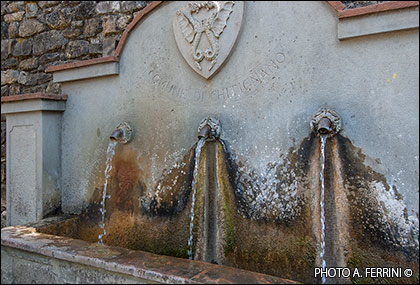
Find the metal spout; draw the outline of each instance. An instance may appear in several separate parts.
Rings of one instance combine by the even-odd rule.
[[[211,135],[211,127],[207,124],[203,126],[199,131],[198,137],[199,139],[203,138],[208,140]]]
[[[123,131],[121,129],[118,129],[114,130],[110,137],[110,140],[114,142],[118,142],[122,137],[123,135]]]
[[[113,142],[117,142],[125,144],[126,143],[130,141],[132,134],[133,130],[129,124],[125,122],[121,122],[112,133],[110,137],[110,140]]]
[[[313,116],[310,124],[313,131],[316,135],[325,135],[329,137],[334,136],[340,132],[342,124],[341,119],[337,112],[330,110],[326,108],[322,108]]]
[[[204,119],[203,119],[199,126],[197,135],[199,139],[203,138],[207,141],[212,141],[217,140],[220,136],[221,129],[220,122],[216,119],[212,117],[208,117]]]
[[[331,127],[331,123],[330,119],[324,117],[319,121],[318,126],[318,130],[317,130],[319,134],[324,135],[325,135],[331,132],[332,131]]]

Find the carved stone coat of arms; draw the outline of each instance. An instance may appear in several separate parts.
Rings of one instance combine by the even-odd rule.
[[[208,80],[222,65],[229,55],[239,33],[241,25],[244,7],[243,2],[231,1],[206,1],[204,2],[189,2],[184,8],[177,10],[173,20],[173,29],[178,48],[185,59],[192,69]]]

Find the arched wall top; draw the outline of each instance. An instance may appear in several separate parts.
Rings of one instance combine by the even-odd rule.
[[[46,71],[49,72],[53,72],[88,66],[98,64],[113,62],[119,62],[119,58],[122,52],[129,34],[143,18],[143,17],[149,13],[162,3],[164,1],[153,1],[137,14],[133,20],[126,28],[114,52],[113,56],[102,57],[93,59],[85,60],[53,66],[49,66]],[[338,19],[341,19],[370,14],[383,12],[412,7],[419,6],[419,1],[392,1],[364,7],[345,10],[345,5],[340,1],[327,1],[330,6],[336,10]]]

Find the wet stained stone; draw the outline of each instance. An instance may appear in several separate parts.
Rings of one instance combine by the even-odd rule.
[[[294,281],[276,277],[245,271],[240,270],[227,267],[215,266],[198,275],[193,277],[192,280],[204,283],[231,284],[300,284]]]
[[[221,264],[308,283],[320,281],[308,275],[316,265],[317,253],[317,240],[313,227],[312,210],[308,198],[312,189],[311,183],[302,183],[300,191],[306,192],[300,214],[295,219],[285,222],[273,219],[255,219],[242,213],[245,208],[241,203],[241,192],[235,193],[235,173],[239,168],[222,146],[217,144],[217,177],[219,188],[218,212],[223,213],[218,218],[218,222],[222,257],[219,261]],[[169,186],[179,174],[184,173],[184,181],[172,189],[159,194],[160,199],[151,200],[154,205],[153,212],[147,212],[143,205],[141,211],[136,210],[140,204],[134,204],[146,191],[146,186],[141,181],[142,174],[134,155],[127,152],[116,156],[113,161],[115,168],[111,178],[111,200],[107,209],[105,244],[125,247],[134,250],[143,250],[160,254],[187,258],[187,245],[191,203],[190,195],[191,171],[194,165],[193,152],[195,145],[184,157],[182,167],[163,172],[160,182]],[[354,148],[349,140],[340,136],[329,141],[326,150],[326,172],[333,174],[341,171],[334,166],[336,152],[343,166],[342,175],[345,182],[356,189],[362,189],[359,200],[355,200],[349,196],[349,204],[351,216],[348,230],[351,238],[348,245],[340,243],[338,236],[338,229],[331,228],[327,234],[333,251],[343,249],[347,252],[345,263],[352,267],[360,266],[364,267],[375,264],[372,255],[377,264],[402,264],[412,267],[417,264],[396,246],[393,250],[386,244],[377,244],[377,239],[387,237],[380,233],[376,238],[354,221],[363,217],[358,212],[375,213],[368,221],[375,222],[381,215],[375,210],[378,204],[366,203],[368,184],[359,180],[373,181],[380,180],[384,177],[364,166],[362,152]],[[222,273],[211,266],[204,274],[196,264],[193,270],[185,270],[189,260],[182,259],[174,264],[161,256],[133,261],[130,257],[141,253],[132,253],[124,258],[124,264],[140,266],[164,271],[170,276],[185,276],[197,282],[221,282],[228,283],[232,280],[240,280],[240,283],[251,283],[280,282],[279,279],[267,279],[227,272]],[[320,170],[316,166],[319,162],[319,139],[311,133],[296,149],[290,149],[286,159],[290,162],[288,171],[299,167],[298,176],[315,177],[313,173]],[[103,190],[98,188],[92,198],[90,213],[80,220],[79,233],[82,238],[96,243],[101,230],[98,226],[99,215],[99,202]],[[196,222],[194,229],[195,258],[202,259],[203,254],[201,250],[203,225],[202,221],[204,213],[202,209],[204,192],[200,189],[197,193],[197,202]],[[333,203],[337,192],[332,192],[326,195],[327,220],[331,224],[343,214],[341,207]],[[337,191],[337,178],[327,174],[326,181],[326,191]],[[172,201],[186,199],[183,207],[168,208]],[[207,152],[203,149],[200,169],[204,167]],[[202,185],[203,173],[200,172],[198,185]],[[331,259],[328,264],[340,263]],[[183,264],[181,270],[176,265]],[[332,257],[334,252],[327,252]],[[378,228],[379,233],[385,229]],[[406,281],[413,282],[413,278]],[[172,194],[177,193],[174,199]],[[305,164],[311,165],[305,168]]]
[[[356,257],[362,252],[362,256],[368,260],[368,252],[376,257],[376,263],[385,266],[389,262],[396,264],[406,264],[416,269],[416,251],[408,247],[404,248],[397,244],[393,244],[399,236],[397,228],[389,229],[383,226],[384,215],[380,210],[382,206],[377,201],[369,189],[372,182],[379,181],[387,185],[384,176],[375,172],[370,168],[364,165],[364,157],[360,149],[356,149],[347,138],[338,135],[337,138],[329,140],[326,150],[326,192],[327,224],[332,226],[327,227],[327,241],[329,245],[327,255],[334,258],[329,260],[327,264],[354,264],[357,257],[353,258],[352,251]],[[285,240],[288,226],[294,227],[294,236],[298,233],[303,233],[312,226],[308,215],[313,215],[307,207],[305,211],[306,219],[297,219],[302,226],[300,230],[296,227],[296,223],[285,224],[285,228],[280,229],[280,225],[273,226],[283,238],[281,244],[291,246],[295,243],[310,245],[307,251],[299,253],[294,256],[286,254],[286,258],[299,266],[295,267],[284,260],[277,265],[275,260],[281,260],[279,253],[283,251],[278,247],[274,247],[271,251],[266,245],[271,244],[270,239],[263,237],[267,230],[257,229],[253,231],[254,218],[244,214],[245,220],[241,222],[235,222],[235,231],[234,252],[236,256],[227,257],[224,264],[229,264],[229,260],[235,260],[234,264],[242,268],[251,268],[256,271],[272,274],[305,282],[316,282],[316,280],[311,281],[298,273],[307,266],[308,273],[314,265],[316,242],[310,231],[306,231],[301,241]],[[305,139],[297,150],[289,150],[288,161],[294,161],[292,169],[296,168],[300,171],[299,175],[316,178],[310,172],[310,165],[315,165],[319,163],[319,140],[313,133]],[[235,173],[240,168],[227,154],[226,159],[230,183],[234,189],[237,185],[237,177]],[[345,224],[349,226],[348,230],[351,237],[350,246],[340,238],[338,221],[344,219]],[[345,214],[347,210],[341,205],[336,204],[336,194],[348,196],[350,211],[350,220]],[[333,149],[337,149],[343,169],[335,169]],[[241,193],[237,193],[236,197],[238,210],[246,212],[248,206],[241,203]],[[345,185],[338,184],[337,178],[334,173],[342,173]],[[240,229],[243,224],[246,229],[246,239]],[[286,252],[295,253],[300,251],[292,247]],[[302,256],[307,256],[309,263],[303,262]],[[359,261],[355,263],[367,265],[368,261]],[[347,253],[341,257],[337,255],[340,251]],[[270,271],[275,263],[276,272]],[[261,247],[257,241],[263,239]],[[265,222],[267,228],[270,228],[270,223]],[[408,281],[413,282],[417,277]],[[340,262],[340,258],[347,259]],[[341,193],[333,191],[346,191]],[[312,191],[309,187],[306,191]],[[246,241],[248,237],[251,241]],[[292,276],[288,275],[292,271]],[[373,262],[369,264],[373,266]]]
[[[106,223],[107,234],[103,238],[105,244],[122,246],[132,249],[139,249],[166,255],[187,257],[187,246],[189,222],[189,210],[191,206],[190,194],[191,176],[194,163],[193,154],[195,145],[184,158],[183,166],[163,173],[161,181],[163,185],[172,185],[172,181],[183,173],[185,179],[177,179],[179,184],[170,191],[163,191],[155,201],[161,200],[159,205],[155,204],[154,214],[134,213],[132,206],[125,203],[130,192],[139,193],[138,185],[139,171],[135,161],[130,162],[125,157],[136,157],[132,155],[115,156],[113,163],[116,170],[112,175],[110,186],[111,199],[108,203]],[[306,218],[301,221],[293,223],[293,227],[283,227],[280,232],[276,223],[262,223],[251,220],[240,215],[235,211],[236,205],[235,198],[225,169],[218,175],[225,178],[218,183],[224,185],[220,191],[223,196],[220,210],[224,213],[224,217],[219,221],[222,243],[226,245],[222,251],[225,256],[222,260],[222,264],[278,275],[288,271],[292,278],[296,277],[295,272],[307,265],[309,271],[313,264],[313,252],[310,228],[305,226]],[[98,234],[102,232],[94,221],[98,222],[99,216],[99,203],[91,203],[91,213],[84,216],[80,228],[80,233],[83,238],[93,242],[98,241]],[[194,227],[195,246],[199,247],[203,225],[199,222]],[[165,210],[169,201],[181,200],[186,199],[182,207],[176,206],[170,211]],[[197,209],[202,209],[203,193],[199,187],[196,204]],[[296,260],[298,256],[304,256],[307,261],[303,262],[295,262],[295,268],[286,260]],[[160,266],[161,259],[149,261],[148,266]],[[99,201],[102,190],[96,189],[93,201]],[[202,210],[196,213],[196,222],[201,220],[203,216]],[[282,239],[288,237],[288,243],[276,242],[279,237],[279,232]],[[218,149],[220,158],[225,157],[219,144]],[[294,241],[289,234],[295,235],[303,232]],[[204,149],[201,163],[205,161],[206,152]],[[202,253],[197,248],[196,255],[199,259]],[[132,197],[128,199],[136,202],[137,198]],[[224,159],[217,164],[224,165]],[[301,275],[300,280],[305,280]]]
[[[170,216],[175,215],[186,208],[185,207],[188,202],[189,196],[191,193],[191,185],[195,160],[194,155],[195,144],[184,157],[182,161],[177,164],[178,166],[170,170],[164,172],[161,179],[157,183],[157,188],[162,189],[157,192],[158,194],[150,199],[150,201],[144,200],[145,203],[143,208],[149,215]],[[172,185],[174,180],[176,185]]]
[[[185,212],[178,216],[173,216],[174,221],[169,221],[158,216],[153,219],[145,209],[139,207],[139,199],[144,195],[146,187],[144,183],[141,179],[144,175],[139,168],[136,159],[137,155],[133,154],[131,150],[128,149],[115,155],[113,159],[113,171],[110,178],[108,192],[112,198],[106,200],[106,229],[107,233],[103,239],[105,244],[122,246],[133,249],[141,249],[161,254],[186,257],[187,223],[188,213]],[[101,216],[99,211],[102,194],[102,188],[97,188],[94,192],[89,206],[81,217],[80,235],[85,239],[93,242],[98,240],[98,235],[103,232],[99,227],[99,223]]]

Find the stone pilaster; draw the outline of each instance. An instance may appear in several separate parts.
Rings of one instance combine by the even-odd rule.
[[[60,185],[61,169],[60,163],[61,143],[61,115],[65,108],[66,96],[36,93],[14,96],[2,97],[1,114],[6,116],[6,137],[7,141],[6,152],[7,157],[6,166],[6,205],[8,210],[7,219],[7,225],[20,225],[38,221],[59,209],[61,205],[61,189]]]

